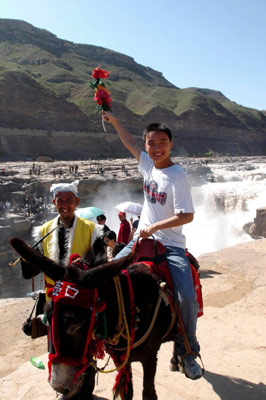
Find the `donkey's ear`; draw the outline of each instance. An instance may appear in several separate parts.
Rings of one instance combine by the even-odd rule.
[[[113,280],[111,279],[120,273],[122,269],[126,269],[132,261],[134,256],[133,254],[129,254],[129,255],[122,258],[118,260],[114,260],[110,262],[104,264],[90,269],[85,271],[81,271],[77,272],[73,267],[68,268],[68,273],[71,278],[75,276],[74,280],[78,282],[80,285],[89,289],[101,286],[104,282]]]
[[[22,258],[30,264],[36,266],[39,270],[43,272],[49,277],[54,280],[58,280],[63,279],[66,271],[65,267],[55,262],[44,256],[34,249],[26,244],[24,241],[18,238],[10,238],[10,245],[19,253]]]

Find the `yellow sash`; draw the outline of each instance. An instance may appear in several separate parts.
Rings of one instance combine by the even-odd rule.
[[[72,245],[69,250],[70,254],[77,253],[81,256],[83,256],[91,246],[91,239],[95,224],[91,221],[77,217],[75,217],[77,221],[74,221],[74,225],[76,222],[76,226],[70,235],[69,240],[72,241]],[[58,232],[56,229],[54,232],[45,239],[44,239],[42,244],[43,246],[44,255],[49,258],[55,260],[53,261],[58,261],[56,254],[58,255],[59,251],[58,240]],[[43,236],[51,230],[57,224],[58,218],[47,222],[41,227],[41,235]],[[47,294],[47,289],[52,286],[54,286],[54,281],[45,274],[44,275],[45,283],[46,301],[50,300]],[[56,246],[57,253],[54,252]],[[66,264],[68,261],[66,259]],[[71,233],[71,227],[70,230]],[[68,244],[71,245],[71,243]]]

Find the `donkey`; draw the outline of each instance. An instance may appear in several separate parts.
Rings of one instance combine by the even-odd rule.
[[[91,394],[94,387],[94,374],[90,374],[93,382],[89,382],[90,377],[88,371],[98,369],[93,358],[103,358],[104,350],[111,355],[118,371],[114,392],[115,398],[118,394],[123,400],[132,400],[133,394],[131,363],[138,361],[142,364],[144,373],[142,400],[156,400],[157,396],[154,383],[157,364],[157,354],[163,342],[174,340],[177,334],[177,319],[176,308],[169,291],[155,273],[150,271],[151,262],[143,261],[133,263],[133,254],[122,259],[95,266],[91,258],[88,265],[79,261],[66,267],[58,264],[42,255],[18,238],[10,238],[10,244],[22,257],[26,266],[44,273],[57,282],[53,289],[52,300],[46,306],[46,314],[48,323],[49,361],[49,377],[50,383],[54,390],[63,394],[63,399],[79,399],[84,397],[77,397],[81,388],[87,384],[91,389]],[[150,238],[144,240],[151,242]]]

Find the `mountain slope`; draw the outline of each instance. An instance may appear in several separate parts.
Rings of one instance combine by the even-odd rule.
[[[92,91],[89,86],[92,70],[98,65],[111,72],[109,80],[114,111],[131,130],[138,135],[146,123],[156,120],[162,120],[168,123],[177,139],[176,152],[194,154],[205,153],[210,151],[237,154],[266,154],[266,116],[264,112],[240,106],[226,98],[223,94],[215,90],[194,88],[179,89],[165,79],[161,73],[136,63],[133,58],[107,49],[91,45],[77,44],[57,38],[53,33],[37,28],[23,21],[0,19],[0,128],[39,129],[57,131],[75,131],[102,132],[101,119],[96,109]]]

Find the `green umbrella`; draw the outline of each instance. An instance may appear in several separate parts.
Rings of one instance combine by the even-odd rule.
[[[82,217],[80,218],[88,219],[95,218],[100,215],[105,213],[106,212],[96,207],[84,207],[86,208],[81,208],[77,210],[76,211],[77,216]]]

